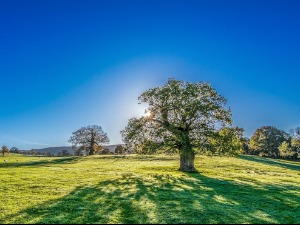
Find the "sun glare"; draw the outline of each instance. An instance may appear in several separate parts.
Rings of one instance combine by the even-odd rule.
[[[146,117],[150,117],[151,116],[151,112],[146,112]]]

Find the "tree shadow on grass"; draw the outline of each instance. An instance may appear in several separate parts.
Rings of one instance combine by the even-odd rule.
[[[248,156],[244,155],[239,157],[241,158],[241,159],[250,161],[255,162],[262,163],[268,165],[275,166],[283,168],[288,169],[299,171],[300,171],[300,164],[294,164],[291,162],[283,161],[278,159],[264,158],[257,156]]]
[[[120,178],[101,182],[97,186],[79,187],[66,196],[32,207],[13,215],[6,216],[3,220],[9,223],[34,223],[59,224],[113,223],[132,224],[143,223],[166,223],[170,224],[183,223],[197,224],[202,223],[300,223],[300,209],[299,204],[300,200],[299,187],[293,186],[270,186],[258,188],[253,186],[207,177],[196,173],[178,177],[174,177],[170,175],[146,175],[142,177],[138,177],[132,174],[127,174]],[[290,189],[294,191],[289,193]]]
[[[39,166],[45,166],[53,164],[63,164],[74,163],[80,159],[77,157],[65,157],[63,158],[47,160],[30,161],[22,162],[12,162],[2,163],[0,164],[0,168],[17,167],[29,167],[34,166],[32,167]]]
[[[173,157],[169,157],[165,155],[135,155],[130,157],[131,159],[135,159],[141,161],[172,161],[177,160],[177,159]]]

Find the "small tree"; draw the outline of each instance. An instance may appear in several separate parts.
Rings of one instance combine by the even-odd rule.
[[[83,156],[83,152],[86,152],[86,146],[84,145],[79,146],[75,145],[73,145],[72,148],[74,151],[74,155],[79,156]]]
[[[80,128],[79,130],[75,131],[69,140],[69,142],[73,144],[73,148],[79,156],[84,149],[86,151],[88,155],[94,155],[97,151],[101,151],[102,147],[101,149],[102,144],[104,144],[109,143],[109,139],[106,133],[104,133],[101,127],[102,126],[92,125],[94,126],[89,126]]]
[[[146,116],[139,118],[134,118],[130,119],[126,128],[121,132],[123,136],[123,140],[131,150],[143,144],[146,140],[150,140],[154,143],[162,144],[166,148],[173,152],[176,151],[180,156],[180,170],[190,172],[196,171],[194,164],[196,149],[200,148],[207,143],[209,137],[214,134],[218,126],[225,126],[231,124],[231,114],[230,110],[225,108],[226,100],[221,96],[207,83],[191,83],[169,79],[167,83],[160,87],[153,88],[143,93],[139,98],[140,103],[145,103],[149,105]]]
[[[30,154],[35,156],[37,154],[35,150],[33,148],[30,152]]]
[[[118,154],[122,155],[123,154],[125,153],[125,148],[121,145],[117,145],[115,149],[115,153]]]
[[[2,146],[1,148],[1,152],[4,157],[5,153],[9,154],[8,153],[10,152],[7,146]]]
[[[61,154],[62,152],[62,156],[70,156],[70,152],[69,154],[68,150],[62,150]]]

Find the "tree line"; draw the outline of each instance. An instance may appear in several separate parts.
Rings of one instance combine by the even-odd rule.
[[[62,157],[66,157],[74,155],[68,152],[70,151],[66,150],[63,150],[61,151],[56,154],[54,154],[50,152],[40,152],[33,149],[31,150],[19,150],[18,148],[14,147],[13,146],[10,150],[7,146],[2,146],[0,150],[0,154],[2,154],[2,156],[5,156],[5,154],[10,154],[10,153],[27,155],[34,156],[38,156],[55,157],[53,156]],[[121,145],[117,145],[114,153],[110,152],[110,150],[102,146],[101,149],[101,151],[95,151],[95,148],[94,150],[94,154],[119,154],[121,155],[125,153],[126,152],[126,148],[125,147]],[[83,155],[81,151],[82,150],[78,151],[75,151],[75,155],[79,156]],[[90,155],[90,153],[91,152],[87,151],[87,155]]]
[[[232,117],[230,108],[226,106],[227,100],[223,97],[208,83],[201,82],[197,83],[193,83],[169,79],[165,85],[150,89],[141,94],[138,99],[140,104],[144,103],[148,105],[144,116],[131,118],[125,128],[121,133],[127,150],[135,153],[144,154],[166,153],[167,154],[179,154],[180,158],[180,170],[191,172],[195,171],[194,162],[196,154],[216,155],[233,156],[241,154],[256,154],[262,156],[292,158],[297,158],[299,150],[295,148],[297,137],[291,138],[284,132],[272,127],[263,127],[258,129],[250,140],[244,136],[244,129],[239,127],[232,127]],[[101,145],[109,142],[107,134],[103,132],[102,128],[97,126],[90,126],[81,129],[73,133],[70,141],[78,151],[85,149],[92,156],[96,151]],[[294,152],[293,157],[291,152]]]
[[[37,156],[45,156],[50,157],[55,156],[55,154],[48,152],[40,152],[33,149],[31,150],[20,150],[16,147],[12,147],[10,150],[7,146],[2,146],[0,150],[0,152],[4,157],[6,153],[7,154],[11,153],[18,154],[28,155]],[[56,155],[58,156],[71,156],[71,154],[67,151],[69,150],[63,150]]]
[[[127,125],[121,132],[126,148],[121,147],[116,151],[123,153],[127,151],[143,154],[152,154],[156,153],[177,154],[180,156],[180,163],[179,170],[189,172],[197,171],[194,165],[195,155],[198,154],[234,156],[244,153],[269,157],[297,159],[300,154],[299,148],[300,144],[300,128],[296,128],[287,133],[271,126],[265,126],[257,129],[253,136],[250,140],[244,136],[244,129],[239,127],[232,127],[232,115],[231,110],[227,105],[227,100],[222,96],[208,83],[203,82],[195,83],[180,81],[182,80],[169,79],[165,85],[153,88],[146,91],[141,94],[138,99],[140,104],[147,104],[147,108],[144,116],[130,118]],[[84,151],[87,155],[93,155],[106,151],[104,145],[109,143],[109,139],[106,133],[103,131],[101,126],[94,125],[81,128],[73,133],[69,140],[77,156],[82,155]]]

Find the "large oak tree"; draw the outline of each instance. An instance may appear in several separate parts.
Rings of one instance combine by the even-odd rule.
[[[94,155],[97,150],[101,149],[101,148],[103,144],[107,144],[109,143],[109,139],[106,133],[102,130],[101,126],[96,125],[92,125],[92,126],[83,127],[73,133],[73,135],[69,140],[69,142],[73,144],[73,148],[77,149],[78,150],[86,150],[88,155]]]
[[[208,83],[201,82],[199,83],[190,83],[173,79],[169,79],[165,85],[145,91],[139,98],[139,102],[148,104],[146,115],[140,118],[131,118],[126,128],[121,132],[125,143],[131,148],[135,148],[148,141],[161,144],[166,148],[173,152],[178,152],[180,156],[180,170],[191,172],[195,171],[194,162],[196,150],[200,148],[208,142],[208,138],[215,133],[218,127],[231,124],[231,114],[230,109],[225,108],[226,103],[226,99],[217,93],[217,91]]]

